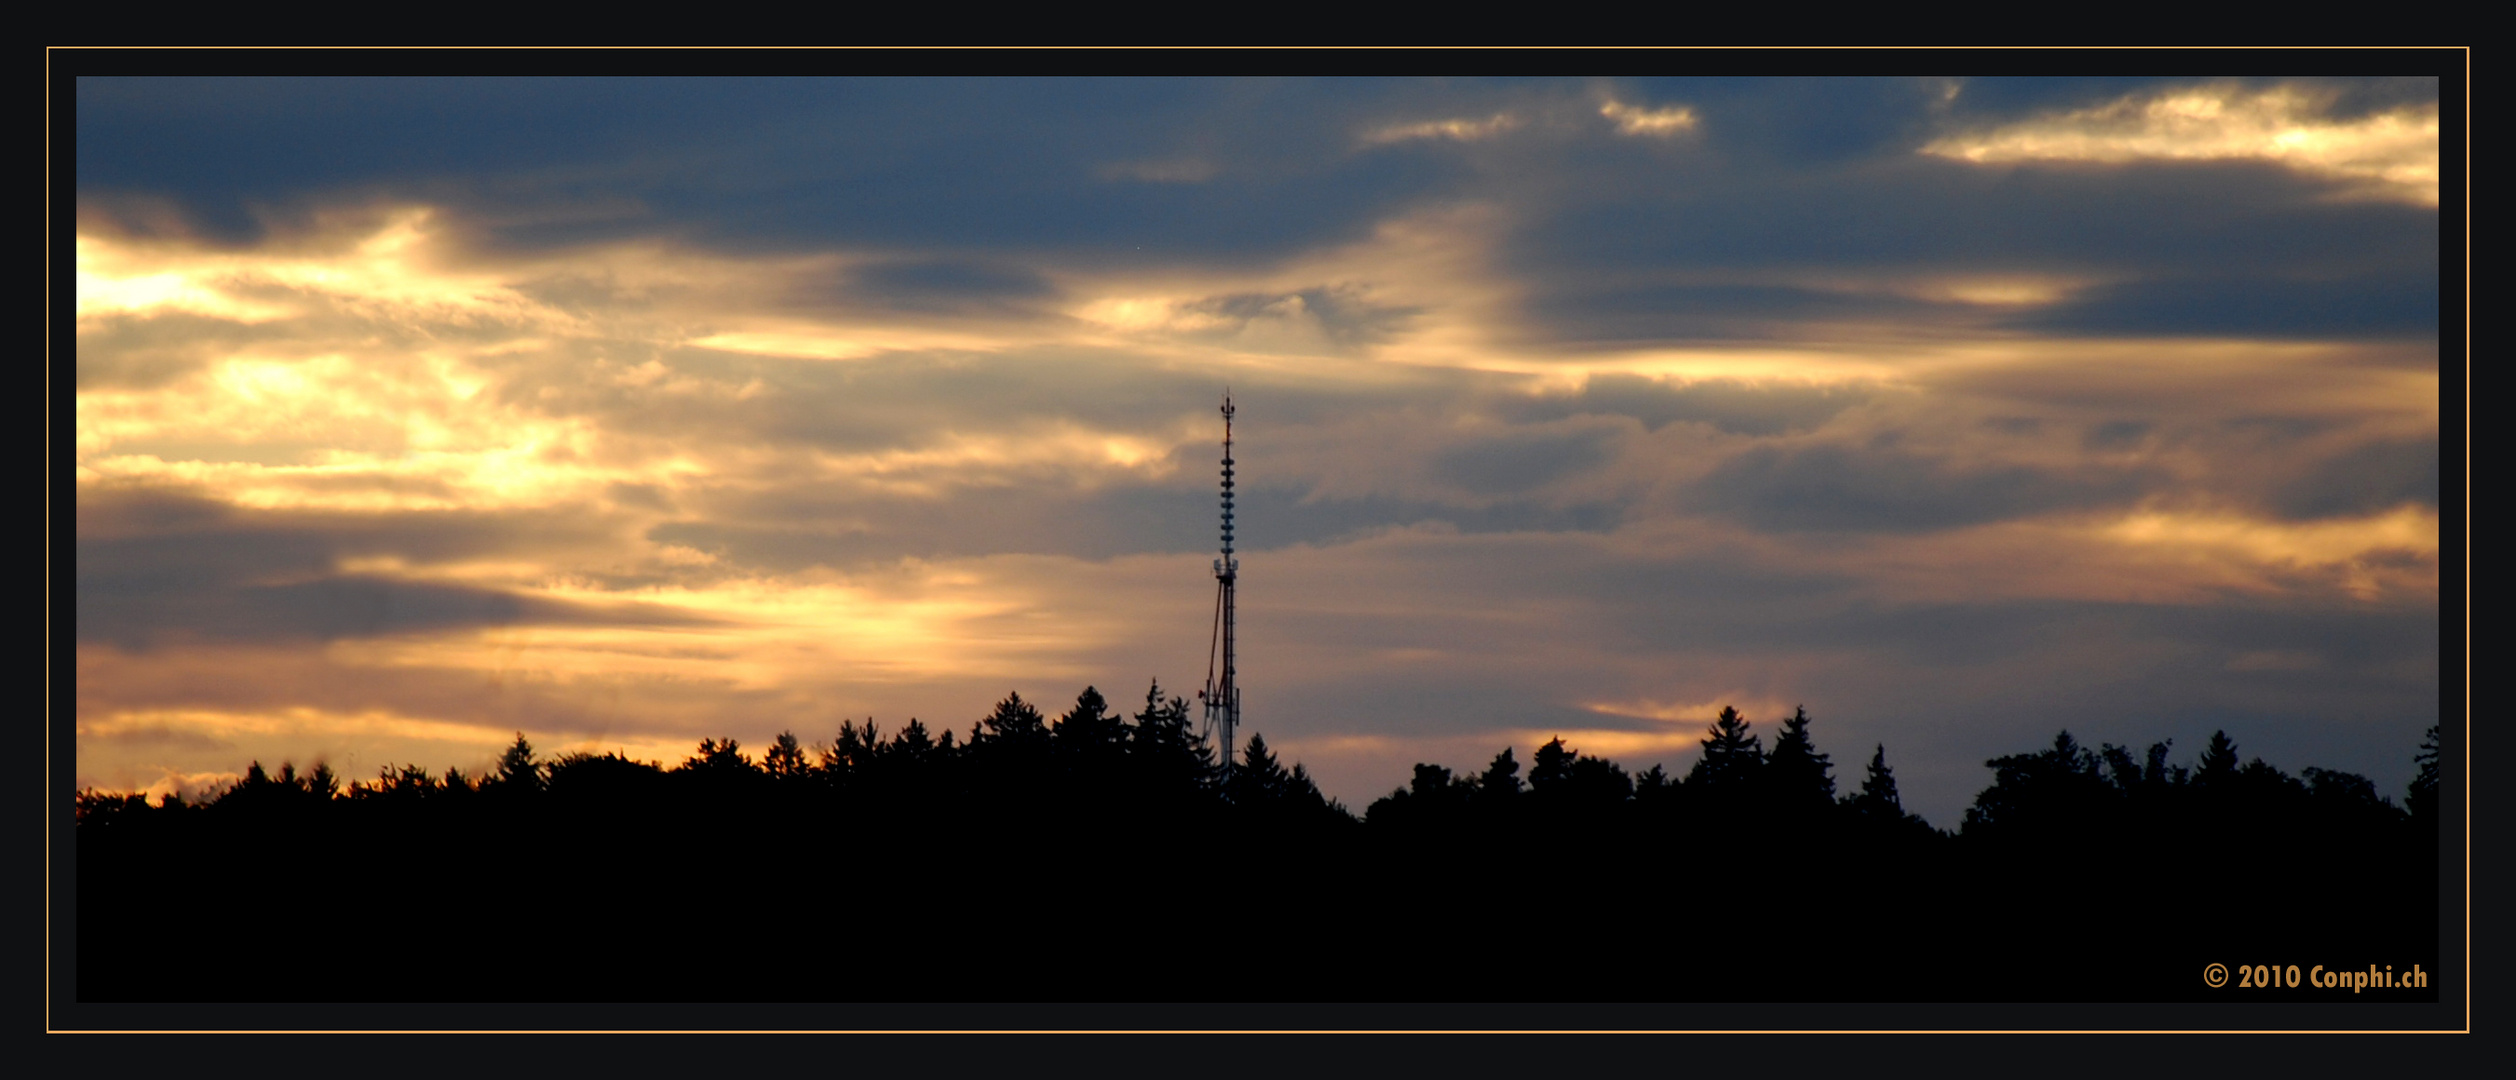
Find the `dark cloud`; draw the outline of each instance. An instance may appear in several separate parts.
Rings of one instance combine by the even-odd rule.
[[[2341,422],[2333,417],[2263,414],[2234,417],[2222,422],[2221,427],[2227,431],[2276,445],[2290,444],[2332,430]]]
[[[1812,429],[1869,398],[1872,392],[1867,386],[1849,385],[1752,384],[1733,380],[1710,380],[1682,383],[1624,374],[1591,375],[1580,391],[1506,400],[1501,411],[1514,420],[1546,420],[1577,415],[1618,415],[1632,417],[1654,430],[1672,421],[1701,421],[1727,433],[1754,435],[1773,435]]]
[[[1821,77],[1817,78],[1656,78],[1635,80],[1632,85],[1644,100],[1632,104],[1684,103],[1697,112],[1704,139],[1720,151],[1803,168],[1909,150],[1931,130],[1932,106],[1941,99],[1945,82],[1937,78],[1889,77]]]
[[[1421,312],[1419,308],[1372,303],[1343,288],[1316,287],[1284,293],[1245,293],[1206,298],[1183,305],[1183,313],[1217,322],[1215,328],[1186,332],[1189,337],[1220,338],[1241,332],[1258,320],[1308,320],[1332,343],[1344,346],[1372,344],[1385,340]]]
[[[2409,503],[2437,509],[2440,491],[2440,444],[2433,440],[2386,440],[2365,444],[2320,460],[2301,475],[2280,486],[2273,495],[2272,505],[2280,514],[2293,520],[2366,515]]]
[[[1437,457],[1432,466],[1437,477],[1478,494],[1521,493],[1601,465],[1610,458],[1617,432],[1612,429],[1594,428],[1567,432],[1512,432],[1449,449]]]
[[[169,641],[222,640],[318,642],[477,627],[536,625],[688,626],[716,623],[656,605],[632,603],[593,605],[554,601],[496,589],[407,582],[361,575],[337,575],[282,585],[217,585],[203,582],[174,587],[150,574],[137,581],[118,579],[109,572],[88,573],[84,565],[77,579],[77,626],[82,641],[108,641],[136,651]]]
[[[2069,509],[2127,502],[2155,480],[2132,472],[2061,472],[2021,466],[1969,468],[1893,449],[1860,449],[1828,444],[1800,448],[1756,447],[1731,456],[1691,488],[1691,506],[1734,517],[1754,527],[1790,532],[1928,532]]]
[[[867,249],[915,253],[804,292],[803,303],[843,300],[926,313],[1023,312],[1045,297],[1051,266],[1148,267],[1277,258],[1351,239],[1405,209],[1468,197],[1512,206],[1505,267],[1530,288],[1528,333],[1564,343],[1753,338],[1812,321],[1966,322],[1987,317],[1964,306],[1803,284],[1723,282],[1722,271],[1832,269],[2135,276],[2018,325],[2101,333],[2434,333],[2438,218],[2429,208],[2325,200],[2330,183],[2264,163],[2171,162],[2090,168],[1982,167],[1913,152],[1951,123],[2072,102],[2092,105],[2157,80],[1966,81],[1949,115],[1940,78],[1471,82],[1178,80],[84,79],[80,82],[78,191],[94,212],[111,216],[117,198],[171,199],[209,230],[241,243],[320,204],[411,198],[454,208],[490,247],[660,235],[725,251]],[[1356,134],[1402,118],[1432,119],[1500,110],[1556,118],[1499,138],[1482,157],[1434,139],[1366,150]],[[1682,145],[1610,135],[1593,102],[1601,86],[1639,107],[1687,104],[1701,128]],[[2435,94],[2435,80],[2347,82],[2345,112]],[[1343,319],[1329,297],[1305,295],[1334,338],[1358,342],[1389,315]],[[2391,277],[2427,267],[2426,284]]]
[[[2092,450],[2117,450],[2137,447],[2150,434],[2154,425],[2147,421],[2127,420],[2113,420],[2091,426],[2084,436],[2083,445]]]
[[[1409,85],[1364,81],[895,79],[81,79],[77,170],[82,196],[142,192],[174,200],[201,229],[235,243],[249,242],[311,195],[356,191],[461,206],[481,221],[509,220],[493,241],[546,247],[668,227],[695,242],[732,249],[793,249],[844,245],[1078,249],[1133,263],[1215,251],[1284,253],[1359,231],[1399,201],[1442,190],[1456,169],[1419,155],[1350,153],[1356,122]],[[1110,165],[1186,156],[1208,161],[1212,179],[1194,183],[1138,183]],[[567,205],[628,203],[637,212],[609,217],[566,213]]]
[[[1531,285],[1526,336],[1553,343],[1627,344],[1656,337],[1715,339],[1793,336],[1805,322],[1877,320],[1958,330],[2011,323],[2106,333],[2411,335],[2436,319],[2437,212],[2388,202],[2332,202],[2327,183],[2263,162],[2179,162],[2087,169],[1985,168],[1916,154],[1834,171],[1736,170],[1702,172],[1677,185],[1635,169],[1581,177],[1580,196],[1534,208],[1503,246],[1510,276]],[[1885,291],[1770,283],[1798,275],[1820,283],[1861,272],[1916,278],[2036,274],[2124,281],[2085,292],[2077,302],[2015,316],[1997,308],[1896,298]],[[1704,284],[1744,272],[1768,282],[1751,286]]]
[[[608,499],[618,505],[669,512],[673,509],[671,497],[662,486],[654,484],[615,482],[606,486],[605,493]]]
[[[1600,282],[1659,278],[1701,268],[1925,268],[1984,271],[2118,268],[2335,275],[2370,266],[2411,268],[2436,265],[2434,210],[2389,204],[2323,202],[2321,185],[2270,165],[2245,162],[2138,164],[2097,171],[1986,168],[1932,157],[1912,156],[1876,162],[1858,172],[1774,173],[1745,170],[1704,176],[1700,183],[1673,190],[1636,174],[1594,177],[1589,197],[1543,219],[1513,243],[1531,281],[1557,283],[1563,274]]]
[[[792,300],[799,305],[818,306],[833,302],[918,313],[968,315],[1017,315],[1034,313],[1037,302],[1054,298],[1057,289],[1044,276],[1022,266],[973,260],[939,259],[903,259],[878,262],[849,269],[821,288],[803,282]]]
[[[2179,335],[2261,338],[2435,337],[2439,327],[2439,283],[2432,265],[2426,272],[2396,273],[2339,280],[2225,279],[2178,275],[2096,287],[2057,304],[2005,321],[2010,327],[2087,336],[2146,336]]]
[[[1173,484],[1132,484],[1085,491],[1066,489],[1007,489],[983,498],[945,500],[867,495],[839,499],[787,493],[709,500],[706,516],[662,522],[646,531],[647,540],[687,546],[722,557],[731,572],[789,573],[813,566],[853,567],[902,559],[1040,553],[1096,560],[1128,555],[1212,551],[1219,547],[1219,501],[1215,488]],[[1469,534],[1521,532],[1607,532],[1624,520],[1625,505],[1601,500],[1557,505],[1512,498],[1473,507],[1400,497],[1310,498],[1296,488],[1241,486],[1236,493],[1236,547],[1256,553],[1297,544],[1326,544],[1388,529],[1433,524]]]
[[[1558,339],[1597,342],[1672,340],[1760,339],[1774,336],[1778,324],[1840,322],[1858,320],[1922,323],[1973,321],[1977,314],[1965,305],[1939,304],[1892,295],[1773,286],[1727,285],[1674,285],[1636,288],[1598,287],[1592,282],[1568,282],[1562,290],[1542,284],[1526,305],[1527,313],[1557,329]]]
[[[553,601],[492,588],[417,582],[337,570],[344,558],[394,556],[419,564],[493,553],[509,555],[600,535],[574,514],[541,512],[510,515],[458,512],[367,515],[243,511],[192,496],[142,491],[82,495],[75,559],[76,626],[81,641],[109,641],[135,650],[173,639],[322,640],[473,626],[533,624],[682,625],[707,621],[648,604],[588,605]]]

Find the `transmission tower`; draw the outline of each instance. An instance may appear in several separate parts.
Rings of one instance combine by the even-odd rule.
[[[1206,687],[1198,693],[1205,710],[1205,730],[1219,749],[1219,777],[1228,781],[1236,748],[1234,733],[1240,717],[1240,695],[1235,675],[1234,642],[1234,605],[1237,565],[1233,552],[1233,460],[1231,450],[1231,423],[1235,410],[1227,390],[1220,408],[1224,421],[1223,455],[1221,461],[1221,556],[1212,563],[1218,589]]]

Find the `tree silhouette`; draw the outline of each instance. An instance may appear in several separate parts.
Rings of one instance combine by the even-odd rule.
[[[912,717],[903,727],[882,749],[885,760],[899,762],[904,772],[912,775],[934,764],[949,753],[949,743],[938,743],[919,719]],[[950,732],[945,732],[945,739],[950,739]]]
[[[1760,736],[1750,732],[1751,725],[1734,707],[1724,706],[1702,741],[1703,753],[1690,770],[1686,783],[1705,793],[1737,797],[1759,779],[1766,762]]]
[[[1533,792],[1547,792],[1570,779],[1575,752],[1567,748],[1561,736],[1556,736],[1539,748],[1533,757],[1529,783]]]
[[[1506,747],[1493,758],[1486,769],[1476,781],[1475,794],[1478,802],[1489,806],[1506,805],[1524,790],[1518,774],[1520,768],[1512,748]]]
[[[1867,818],[1901,819],[1904,813],[1892,769],[1885,763],[1883,743],[1877,745],[1873,757],[1867,767],[1860,792],[1851,797],[1851,804],[1859,815]]]
[[[304,781],[306,792],[319,802],[327,803],[340,796],[340,781],[325,762],[319,760]]]
[[[1369,804],[1366,809],[1366,821],[1378,828],[1404,831],[1413,835],[1455,827],[1467,809],[1479,786],[1476,781],[1455,778],[1451,770],[1438,764],[1414,763],[1410,783]]]
[[[1808,731],[1810,721],[1803,707],[1795,709],[1794,717],[1786,720],[1765,763],[1763,777],[1776,809],[1803,816],[1824,811],[1833,805],[1835,787],[1828,755],[1817,752]]]
[[[522,733],[518,732],[515,740],[503,753],[484,783],[485,787],[507,795],[535,794],[543,790],[546,779],[542,766],[535,758],[533,748]]]
[[[1253,733],[1246,745],[1241,764],[1232,771],[1226,785],[1226,794],[1235,805],[1250,807],[1269,806],[1283,802],[1292,791],[1292,778],[1265,744],[1263,735]]]
[[[1733,707],[1723,709],[1684,783],[1657,765],[1635,776],[1556,737],[1534,748],[1526,783],[1508,745],[1479,773],[1418,761],[1409,784],[1373,802],[1360,823],[1253,732],[1227,785],[1215,785],[1185,702],[1153,684],[1131,724],[1088,687],[1052,725],[1014,694],[976,724],[969,747],[912,719],[895,737],[850,720],[813,764],[790,731],[753,762],[734,739],[706,739],[677,767],[585,752],[540,761],[521,732],[479,786],[461,772],[388,765],[341,794],[326,764],[266,772],[260,762],[202,806],[90,791],[76,792],[80,995],[144,999],[170,947],[200,940],[332,940],[388,924],[409,950],[450,957],[498,936],[510,911],[569,912],[570,930],[499,969],[498,992],[529,1000],[636,1000],[692,992],[766,1000],[971,993],[1081,997],[1247,995],[1297,1000],[1355,985],[1415,1001],[1454,995],[1666,999],[1655,958],[1563,936],[1477,963],[1478,982],[1423,944],[1471,928],[1569,917],[1650,918],[1652,899],[1717,885],[1733,903],[1789,912],[1838,882],[1860,883],[1851,908],[1887,935],[1824,992],[1930,1001],[1981,990],[1967,979],[2059,924],[2100,928],[2109,964],[2009,976],[2018,993],[2083,1000],[2152,998],[2155,977],[2191,984],[2192,960],[2313,937],[2351,955],[2435,956],[2434,849],[2366,776],[2311,766],[2292,778],[2218,734],[2192,770],[2169,762],[2169,746],[2083,748],[2066,730],[2038,751],[1997,757],[1960,833],[1941,833],[1904,808],[1880,743],[1855,793],[1836,802],[1804,709],[1783,723],[1770,753]],[[763,897],[848,897],[876,887],[935,928],[844,932],[844,965],[798,964],[789,948],[694,949],[633,958],[614,943],[663,916],[704,926],[752,911]],[[259,964],[213,991],[237,999],[455,1000],[480,993],[472,966],[307,969]],[[1786,916],[1768,933],[1722,933],[1689,941],[1688,963],[1728,974],[1691,994],[1792,996],[1809,990],[1786,980],[1844,947]],[[1184,897],[1225,896],[1319,954],[1310,964],[1181,965]],[[2317,868],[2316,888],[2247,894],[2236,926],[2191,884],[2223,875],[2272,882],[2303,865]],[[2412,810],[2437,798],[2437,732],[2416,755]],[[308,878],[370,883],[351,904],[302,888]],[[169,905],[165,881],[217,881],[220,887]],[[1264,860],[1212,858],[1217,835]],[[235,874],[286,852],[287,872]],[[660,853],[705,852],[702,874]]]
[[[1043,714],[1015,693],[1010,693],[980,724],[971,741],[974,747],[984,743],[991,752],[1027,757],[1047,749],[1050,736]]]
[[[1594,827],[1607,825],[1610,815],[1633,795],[1633,780],[1616,764],[1566,747],[1560,735],[1538,749],[1534,757],[1530,780],[1530,795],[1556,817],[1551,824],[1558,828],[1575,821],[1586,822]]]
[[[1186,700],[1177,696],[1165,697],[1157,679],[1150,681],[1144,704],[1127,733],[1129,764],[1141,788],[1167,801],[1182,799],[1202,790],[1213,767],[1212,752],[1201,733],[1195,732]]]
[[[825,780],[840,786],[869,781],[880,767],[884,745],[875,722],[870,716],[860,729],[852,720],[844,721],[835,741],[821,752],[819,764]]]
[[[771,747],[763,756],[762,769],[772,780],[784,782],[798,782],[809,778],[811,767],[797,738],[791,731],[782,731],[775,739]]]
[[[1964,828],[1968,835],[2032,837],[2042,844],[2074,845],[2104,815],[2116,795],[2110,783],[2102,776],[2098,756],[2084,748],[2065,730],[2058,733],[2051,747],[2039,753],[1999,757],[1985,763],[1996,772],[1993,786],[1984,790],[1966,812]]]
[[[1076,704],[1053,723],[1052,736],[1059,749],[1071,757],[1089,761],[1102,761],[1124,752],[1128,737],[1123,718],[1110,712],[1106,701],[1096,688],[1088,685],[1078,696]]]
[[[2193,776],[2195,782],[2206,785],[2219,784],[2232,780],[2238,772],[2239,762],[2236,745],[2222,729],[2213,733]]]
[[[2441,726],[2433,724],[2425,732],[2414,759],[2415,775],[2406,797],[2406,806],[2413,819],[2431,831],[2435,829],[2440,775]]]

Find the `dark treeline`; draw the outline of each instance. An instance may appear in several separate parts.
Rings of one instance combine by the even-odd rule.
[[[371,780],[255,763],[240,782],[200,803],[82,792],[77,807],[79,997],[90,1000],[1603,1000],[2225,1000],[2199,978],[2207,962],[2436,968],[2436,733],[2418,752],[2410,793],[2399,806],[2365,777],[2312,768],[2290,777],[2217,735],[2191,764],[2170,763],[2170,746],[2084,748],[2065,731],[2045,750],[1992,759],[1993,779],[1954,831],[1935,828],[1902,807],[1883,746],[1842,787],[1803,710],[1767,734],[1725,708],[1687,775],[1628,771],[1556,740],[1472,772],[1419,763],[1410,782],[1354,815],[1252,736],[1225,779],[1184,702],[1155,685],[1131,717],[1088,688],[1055,718],[1012,694],[967,733],[849,722],[824,746],[785,734],[757,752],[713,738],[676,766],[580,752],[543,760],[522,736],[480,777],[388,766]]]

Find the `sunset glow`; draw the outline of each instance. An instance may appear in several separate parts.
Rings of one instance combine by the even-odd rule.
[[[1841,777],[1885,744],[1914,810],[1952,824],[1992,756],[2051,739],[2193,742],[2224,726],[2280,764],[2349,767],[2398,788],[2420,731],[2438,720],[2440,565],[2451,558],[2441,446],[2439,280],[2441,119],[2436,85],[2163,80],[2134,87],[1938,79],[1820,82],[1638,81],[1024,84],[799,82],[763,117],[738,82],[623,82],[608,105],[536,90],[460,126],[503,133],[477,146],[420,124],[391,154],[341,137],[437,110],[428,87],[372,86],[374,115],[283,124],[255,112],[329,83],[248,94],[230,84],[105,80],[79,100],[75,265],[76,727],[80,784],[157,794],[212,792],[251,762],[478,769],[511,740],[676,763],[702,738],[830,740],[843,720],[966,730],[1011,690],[1057,713],[1088,683],[1132,713],[1153,681],[1189,694],[1207,662],[1221,394],[1236,401],[1247,727],[1358,811],[1425,760],[1467,767],[1553,737],[1634,768],[1683,769],[1724,704],[1767,726],[1805,705]],[[174,168],[195,127],[224,134],[219,169]]]

